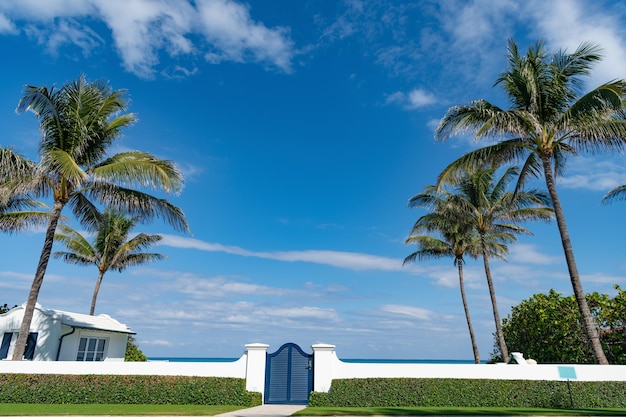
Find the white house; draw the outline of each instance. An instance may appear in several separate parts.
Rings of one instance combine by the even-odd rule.
[[[107,315],[103,314],[95,316],[43,308],[37,303],[34,313],[25,353],[24,359],[40,361],[123,361],[129,335],[135,334],[130,328]],[[11,359],[23,318],[25,309],[25,304],[0,315],[0,333],[1,337],[0,354],[0,360]]]

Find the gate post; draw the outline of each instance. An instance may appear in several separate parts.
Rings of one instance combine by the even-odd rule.
[[[313,390],[319,392],[328,392],[330,389],[333,376],[333,364],[336,360],[335,349],[335,345],[327,344],[314,344],[312,347],[314,358],[314,386]]]
[[[247,357],[246,372],[246,391],[259,392],[264,396],[265,388],[266,356],[269,345],[260,343],[245,344]]]

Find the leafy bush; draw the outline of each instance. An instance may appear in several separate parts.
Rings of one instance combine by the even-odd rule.
[[[138,346],[135,338],[131,334],[128,337],[126,348],[124,361],[129,362],[143,362],[147,361],[147,356],[143,354],[143,353]]]
[[[0,403],[97,404],[178,404],[255,406],[261,404],[261,394],[245,391],[245,379],[233,378],[165,376],[89,375],[0,374]]]
[[[626,382],[571,382],[569,387],[566,381],[493,380],[463,379],[369,378],[364,379],[347,379],[333,380],[329,393],[313,392],[310,398],[309,406],[352,407],[397,407],[404,406],[427,407],[527,407],[550,408],[618,408],[626,407]]]

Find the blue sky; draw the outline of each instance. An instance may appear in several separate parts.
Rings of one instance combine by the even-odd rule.
[[[0,83],[0,142],[35,160],[39,133],[34,115],[14,113],[25,84],[59,86],[84,73],[89,80],[107,79],[113,88],[127,90],[139,122],[127,130],[113,150],[139,149],[176,162],[186,174],[186,189],[171,201],[185,211],[193,235],[180,234],[158,222],[136,229],[165,235],[157,250],[168,257],[162,262],[105,275],[96,312],[108,314],[135,329],[140,347],[148,356],[239,357],[246,343],[269,343],[271,353],[286,342],[296,342],[308,352],[312,343],[335,343],[339,358],[472,359],[472,354],[459,294],[457,272],[450,259],[402,266],[402,261],[413,249],[403,244],[415,220],[425,212],[407,208],[407,200],[433,181],[446,165],[475,146],[469,137],[458,137],[444,143],[434,143],[433,129],[450,106],[482,98],[507,106],[493,80],[505,68],[506,38],[514,37],[522,49],[542,38],[550,49],[573,49],[586,40],[603,46],[605,57],[588,81],[590,87],[617,78],[626,78],[626,6],[620,2],[575,0],[563,1],[414,1],[342,0],[338,1],[140,0],[24,0],[0,3]],[[582,155],[569,161],[565,176],[558,182],[585,291],[614,294],[613,284],[626,285],[623,236],[625,202],[601,207],[600,200],[607,191],[626,182],[624,155]],[[552,288],[567,295],[572,293],[555,224],[534,223],[525,225],[535,233],[511,246],[508,262],[493,262],[492,269],[501,317],[526,297]],[[0,303],[22,304],[27,296],[43,242],[42,230],[15,235],[1,235]],[[97,270],[51,260],[38,301],[45,307],[88,313]],[[469,305],[483,360],[493,351],[493,317],[481,264],[470,260],[465,266]]]

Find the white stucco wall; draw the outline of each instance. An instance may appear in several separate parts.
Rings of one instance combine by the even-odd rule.
[[[38,334],[33,360],[40,361],[53,361],[56,357],[58,345],[58,340],[61,334],[61,322],[41,313],[40,309],[35,309],[31,325],[30,332],[37,332]],[[6,333],[14,333],[13,339],[8,354],[8,358],[11,358],[18,333],[20,329],[23,316],[23,310],[18,309],[14,309],[5,314],[0,315],[0,337]]]
[[[96,362],[56,361],[39,362],[35,361],[16,361],[6,360],[0,361],[0,373],[39,374],[62,374],[85,375],[91,374],[102,375],[156,375],[179,376],[223,377],[246,378],[246,355],[244,354],[239,360],[231,362],[167,362],[163,361],[137,362],[110,361]]]
[[[314,391],[325,392],[329,390],[333,379],[372,378],[441,378],[486,379],[534,380],[563,380],[562,375],[575,375],[575,381],[626,381],[626,365],[558,365],[476,364],[427,364],[405,363],[350,363],[341,361],[336,354],[334,345],[322,344],[313,345],[315,365],[314,370]]]

